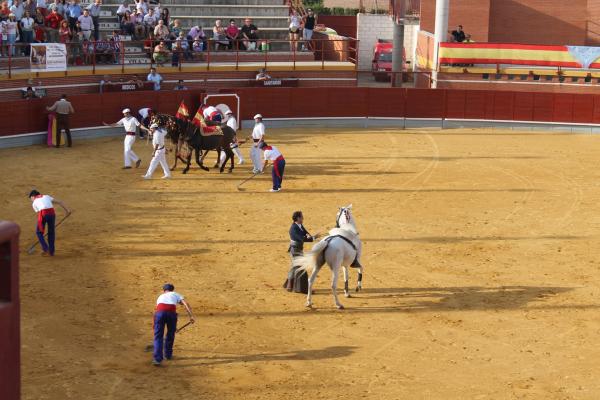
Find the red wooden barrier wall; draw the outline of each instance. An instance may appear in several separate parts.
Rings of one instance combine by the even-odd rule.
[[[251,119],[254,114],[261,113],[267,118],[320,117],[365,117],[452,118],[577,123],[600,123],[600,95],[582,94],[461,90],[347,87],[318,87],[314,88],[249,88],[223,89],[223,93],[237,93],[241,99],[241,119]],[[69,97],[77,112],[72,118],[72,127],[100,126],[102,121],[113,122],[120,118],[122,109],[126,107],[136,110],[145,107],[152,107],[162,112],[174,114],[180,102],[184,99],[193,114],[199,105],[202,91],[163,91],[157,92],[88,94]],[[54,99],[36,99],[0,102],[4,118],[0,135],[45,131],[47,125],[44,107],[53,103]]]
[[[20,317],[18,262],[18,253],[19,228],[16,224],[5,221],[0,221],[0,400],[18,400],[20,396]]]

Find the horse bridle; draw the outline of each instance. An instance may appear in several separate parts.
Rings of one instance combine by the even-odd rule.
[[[348,209],[346,208],[341,208],[341,210],[337,218],[336,223],[336,228],[340,228],[340,218],[345,214],[347,220],[349,220],[348,215],[347,216]]]

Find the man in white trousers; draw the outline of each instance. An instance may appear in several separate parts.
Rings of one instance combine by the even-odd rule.
[[[260,145],[264,140],[265,132],[265,127],[262,121],[263,118],[261,114],[257,114],[254,116],[255,124],[252,133],[251,137],[253,141],[253,145],[250,151],[250,157],[252,161],[253,165],[253,173],[255,174],[262,173],[263,163],[262,164]]]
[[[244,159],[241,152],[239,148],[239,144],[244,143],[237,140],[237,136],[234,138],[234,142],[230,146],[232,151],[238,158],[238,165],[244,164]],[[238,127],[237,121],[233,114],[234,113],[230,110],[225,111],[226,125],[233,129],[235,131],[237,131]],[[226,156],[224,152],[222,152],[220,158],[220,163],[221,167],[225,160]]]
[[[150,126],[150,131],[152,135],[153,153],[153,157],[146,173],[143,177],[145,179],[151,179],[154,172],[159,163],[164,171],[163,179],[171,179],[171,173],[166,159],[165,138],[167,132],[164,128],[159,128],[158,124],[155,123]]]
[[[104,125],[113,127],[122,126],[124,127],[126,133],[124,141],[124,165],[123,169],[132,169],[132,163],[135,163],[136,168],[140,168],[141,160],[132,149],[132,147],[136,139],[136,128],[138,127],[149,132],[149,130],[141,125],[137,119],[131,115],[131,110],[127,108],[122,111],[124,115],[122,119],[112,124],[103,123]]]

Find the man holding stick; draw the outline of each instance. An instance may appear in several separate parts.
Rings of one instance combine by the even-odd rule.
[[[32,206],[34,210],[38,215],[36,232],[39,242],[42,247],[42,256],[54,256],[55,252],[55,230],[56,216],[53,203],[55,203],[61,206],[67,214],[67,216],[71,214],[71,211],[63,202],[48,195],[43,195],[38,191],[34,189],[29,193],[29,197],[32,202]],[[48,227],[47,244],[44,236],[46,225]]]
[[[163,359],[163,350],[164,352],[164,357],[168,360],[172,359],[173,355],[173,347],[177,325],[177,318],[176,307],[178,303],[184,306],[190,318],[190,323],[194,323],[195,319],[189,304],[185,301],[183,296],[178,293],[174,292],[174,284],[167,283],[163,287],[163,292],[157,299],[156,311],[154,317],[154,348],[152,365],[156,366],[160,366]],[[163,342],[165,326],[167,329],[166,338]]]

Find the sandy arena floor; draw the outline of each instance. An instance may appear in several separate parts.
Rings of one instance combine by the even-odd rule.
[[[288,159],[283,193],[270,194],[268,176],[249,182],[245,192],[236,191],[235,185],[250,174],[247,164],[230,175],[193,169],[186,177],[177,171],[173,180],[142,181],[143,170],[122,171],[122,138],[76,142],[73,149],[22,148],[0,151],[2,218],[21,223],[23,247],[34,239],[35,216],[26,195],[33,186],[64,201],[76,211],[58,231],[58,252],[54,260],[22,254],[21,270],[23,399],[359,399],[597,399],[600,395],[598,338],[600,334],[600,213],[599,135],[505,133],[474,130],[426,131],[292,130],[266,131]],[[288,266],[287,233],[294,209],[304,210],[306,227],[313,232],[333,227],[337,207],[351,202],[364,243],[365,291],[352,299],[343,299],[346,311],[334,310],[328,268],[318,277],[314,311],[304,309],[304,295],[286,293],[281,287]],[[199,322],[176,337],[176,359],[159,369],[150,366],[151,314],[162,284],[169,281],[188,298],[198,317]],[[151,148],[138,140],[135,149],[147,167]]]

